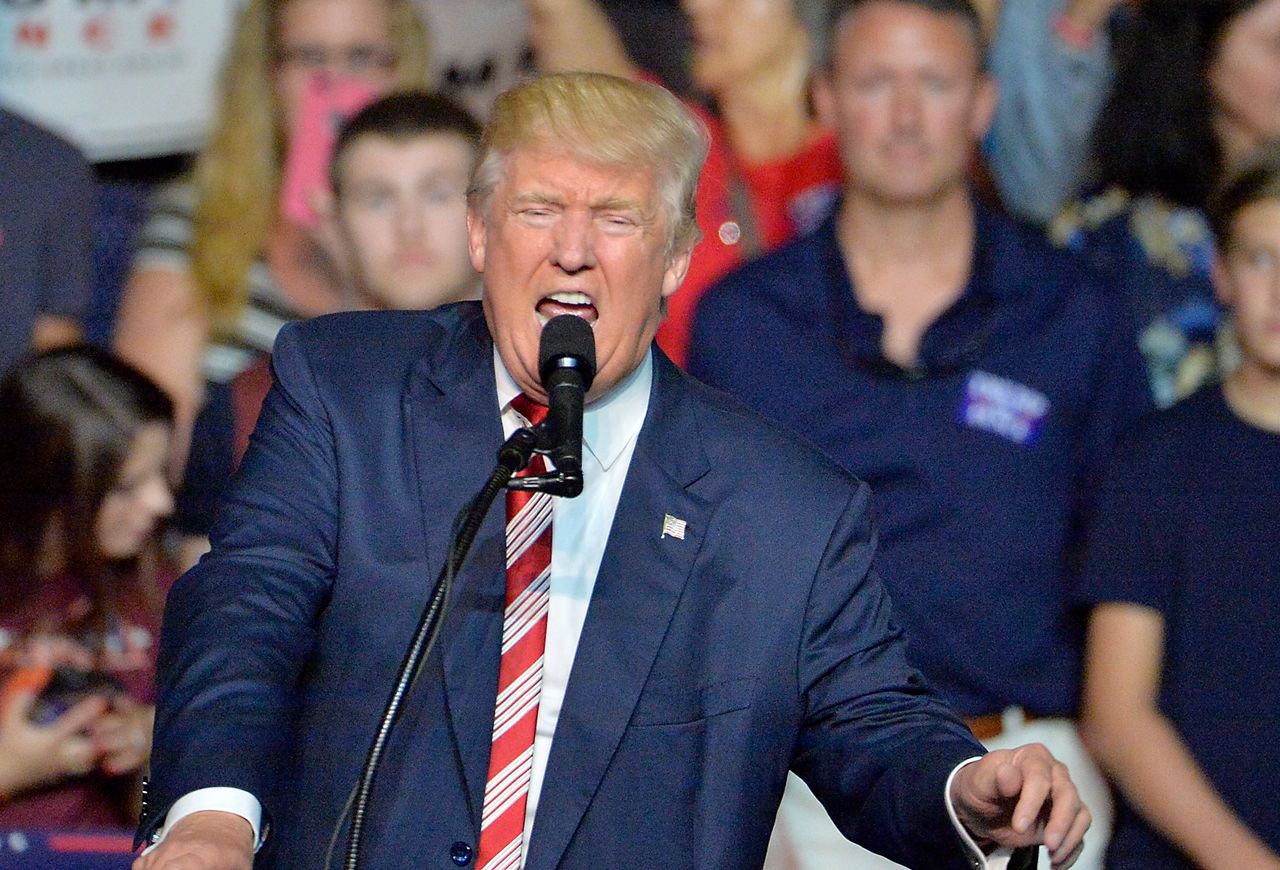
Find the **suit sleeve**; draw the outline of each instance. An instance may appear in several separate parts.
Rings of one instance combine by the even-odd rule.
[[[894,620],[886,592],[874,570],[875,535],[869,517],[869,489],[860,484],[832,534],[812,584],[797,667],[805,704],[805,719],[793,759],[793,769],[809,784],[843,834],[867,848],[912,867],[961,868],[970,866],[945,806],[945,787],[949,774],[960,762],[986,752],[907,661],[905,638]]]
[[[143,818],[140,834],[147,835],[177,798],[202,787],[221,786],[241,789],[256,796],[269,814],[280,770],[290,761],[300,677],[313,645],[317,621],[327,602],[334,572],[337,525],[337,483],[333,439],[317,385],[292,326],[279,336],[273,361],[274,384],[266,400],[250,448],[213,529],[212,552],[174,586],[167,603],[158,662],[158,703],[152,764],[151,811]]]

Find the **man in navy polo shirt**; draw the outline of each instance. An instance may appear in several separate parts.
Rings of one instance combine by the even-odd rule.
[[[828,51],[814,89],[817,107],[838,134],[845,173],[844,195],[835,214],[814,234],[739,271],[711,291],[698,311],[689,370],[809,438],[873,487],[881,520],[881,566],[917,663],[989,747],[1039,740],[1066,761],[1097,821],[1079,867],[1099,867],[1108,816],[1106,788],[1080,748],[1071,720],[1077,707],[1081,649],[1080,623],[1069,607],[1076,530],[1105,457],[1119,434],[1149,403],[1131,326],[1108,293],[1059,252],[974,202],[966,180],[974,147],[986,132],[995,105],[995,86],[985,73],[980,23],[966,0],[842,0],[832,10]],[[804,847],[790,866],[879,866]],[[786,839],[812,844],[818,835],[808,832]]]

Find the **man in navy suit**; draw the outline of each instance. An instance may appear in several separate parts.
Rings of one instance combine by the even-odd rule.
[[[668,296],[678,288],[698,236],[692,201],[706,136],[672,96],[655,86],[598,75],[570,74],[537,79],[505,94],[495,105],[471,185],[468,224],[472,261],[485,280],[484,300],[424,313],[361,313],[324,318],[282,331],[274,356],[275,384],[206,558],[171,593],[162,645],[152,793],[140,832],[154,843],[136,870],[244,870],[260,845],[259,867],[319,868],[365,755],[399,660],[444,557],[452,518],[486,478],[504,434],[521,425],[517,394],[546,401],[536,368],[542,323],[572,313],[593,327],[599,365],[584,417],[584,492],[554,503],[546,638],[522,832],[505,864],[480,857],[503,630],[506,554],[503,517],[491,512],[456,583],[441,637],[400,716],[367,818],[366,867],[759,868],[788,769],[804,777],[847,836],[913,867],[981,867],[983,851],[1045,841],[1061,867],[1073,861],[1090,820],[1064,767],[1037,745],[987,754],[906,661],[902,636],[875,571],[867,489],[814,451],[679,372],[651,343]]]

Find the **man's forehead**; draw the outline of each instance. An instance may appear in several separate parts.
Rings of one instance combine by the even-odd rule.
[[[899,51],[905,52],[925,40],[932,42],[930,37],[943,33],[954,34],[966,47],[976,66],[980,68],[983,49],[980,35],[974,29],[974,25],[959,14],[930,8],[904,0],[871,0],[846,11],[833,29],[832,63],[839,64],[842,54],[849,53],[861,56],[869,53],[874,47],[881,56]]]
[[[439,165],[443,168],[455,168],[455,163],[467,172],[473,153],[473,148],[462,135],[448,131],[429,131],[424,133],[401,136],[395,136],[374,132],[364,134],[353,140],[347,148],[342,165],[344,177],[349,178],[355,174],[374,170],[379,167],[385,159],[419,158],[425,162]]]
[[[598,159],[569,150],[538,148],[516,148],[507,156],[500,182],[505,198],[512,200],[582,198],[594,205],[611,201],[628,201],[642,207],[651,207],[656,200],[656,186],[652,170],[645,165],[621,164]]]

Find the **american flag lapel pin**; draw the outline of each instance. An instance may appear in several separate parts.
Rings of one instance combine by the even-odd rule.
[[[669,535],[674,538],[682,540],[685,538],[687,524],[685,520],[674,517],[670,514],[666,514],[663,521],[661,539],[665,539]]]

